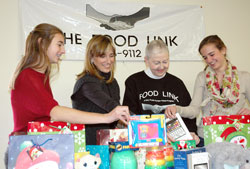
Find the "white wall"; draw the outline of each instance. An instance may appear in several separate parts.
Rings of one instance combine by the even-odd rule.
[[[250,58],[249,54],[250,42],[250,1],[248,0],[191,0],[154,0],[153,3],[161,3],[180,4],[201,5],[204,9],[204,18],[207,35],[214,34],[218,34],[225,42],[228,48],[228,55],[230,59],[239,69],[249,71],[250,73]],[[0,140],[0,168],[4,168],[2,159],[8,142],[8,134],[12,131],[13,127],[12,113],[10,101],[10,96],[8,92],[8,86],[10,79],[18,61],[19,57],[23,53],[20,49],[21,44],[20,39],[20,19],[18,15],[18,0],[0,0],[0,39],[0,55],[1,59],[0,66],[1,71],[0,96],[1,109],[0,118],[0,125],[1,129]],[[75,80],[75,74],[79,73],[82,69],[83,63],[80,61],[62,61],[60,68],[60,72],[52,82],[52,89],[55,97],[61,105],[71,106],[70,98]],[[183,80],[187,87],[191,95],[192,95],[195,78],[198,72],[202,70],[205,65],[201,62],[171,62],[169,72],[175,74]],[[121,97],[123,97],[124,89],[124,81],[130,74],[144,69],[144,62],[117,62],[116,77],[121,89]]]

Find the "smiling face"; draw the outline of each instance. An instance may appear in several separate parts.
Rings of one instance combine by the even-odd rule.
[[[226,48],[222,48],[220,51],[213,43],[209,43],[205,45],[200,49],[200,52],[203,58],[207,65],[211,67],[215,72],[222,71],[226,70],[227,64],[226,57],[225,59],[226,52]]]
[[[58,63],[58,62],[60,59],[61,55],[65,54],[64,42],[64,38],[63,35],[62,35],[58,33],[57,35],[56,33],[50,44],[47,51],[47,54],[50,61],[50,63]]]
[[[160,51],[153,52],[151,56],[149,57],[145,57],[145,61],[146,65],[150,68],[151,72],[156,76],[161,77],[166,73],[169,67],[169,56],[168,52],[164,50],[160,50]]]
[[[111,72],[112,69],[114,65],[115,59],[115,54],[112,48],[109,46],[106,50],[104,54],[105,55],[98,56],[94,56],[92,59],[93,64],[95,65],[98,70],[102,72],[107,73]]]

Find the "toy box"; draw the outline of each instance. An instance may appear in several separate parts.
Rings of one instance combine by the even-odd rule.
[[[174,139],[178,141],[179,140],[191,140],[193,139],[184,122],[179,114],[180,113],[176,113],[176,118],[172,119],[166,119],[167,133]]]
[[[202,153],[198,153],[188,154],[188,169],[210,169],[209,160],[209,156],[208,152],[200,152]]]
[[[171,144],[174,150],[176,150],[189,149],[196,148],[196,144],[195,140],[181,140],[179,141],[171,142]]]
[[[175,169],[188,169],[188,154],[197,153],[206,152],[206,150],[203,146],[202,148],[189,149],[177,150],[174,151],[174,165]]]
[[[128,127],[129,139],[129,144],[133,146],[134,147],[148,147],[165,145],[167,143],[166,130],[165,119],[165,115],[161,114],[155,114],[153,115],[143,115],[131,116]]]

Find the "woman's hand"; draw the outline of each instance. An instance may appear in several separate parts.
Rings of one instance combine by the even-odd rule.
[[[109,121],[110,119],[110,123],[115,121],[118,120],[122,121],[123,123],[127,125],[130,119],[130,116],[128,106],[118,106],[114,108],[111,112],[107,114],[108,116]]]
[[[174,138],[169,135],[168,133],[167,136],[167,141],[168,143],[175,142]]]
[[[250,115],[250,110],[246,108],[242,108],[237,114],[238,115]]]
[[[195,140],[197,146],[199,144],[200,140],[200,139],[194,132],[190,132],[191,136],[192,136],[193,140]]]
[[[171,105],[173,106],[167,106],[165,110],[166,119],[167,118],[171,118],[171,119],[176,117],[176,113],[177,111],[176,106],[175,106]]]

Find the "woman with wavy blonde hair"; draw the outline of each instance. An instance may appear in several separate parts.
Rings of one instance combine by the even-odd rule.
[[[102,35],[94,35],[87,45],[85,60],[85,65],[83,71],[77,75],[77,79],[72,96],[71,97],[74,108],[85,111],[94,112],[105,114],[120,104],[119,99],[120,101],[120,92],[118,84],[114,77],[114,73],[116,58],[115,60],[116,53],[114,45],[112,41],[108,36]],[[86,125],[86,144],[96,144],[96,130],[103,129],[108,129],[116,127],[116,122],[109,124]]]

